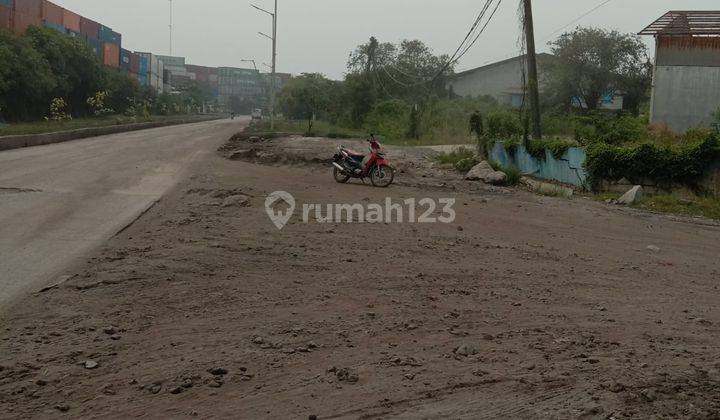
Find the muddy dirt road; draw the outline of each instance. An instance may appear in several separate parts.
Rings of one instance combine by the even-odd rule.
[[[212,157],[197,165],[195,176],[180,184],[137,222],[72,271],[76,276],[54,289],[25,299],[5,317],[0,334],[0,418],[54,417],[153,418],[539,418],[717,418],[720,414],[719,227],[619,209],[577,198],[572,201],[448,180],[448,173],[436,179],[408,170],[390,190],[333,183],[329,170],[316,165],[274,166]],[[304,224],[297,214],[281,232],[273,226],[264,209],[266,195],[277,190],[292,192],[299,203],[381,203],[391,199],[456,197],[457,221],[452,224]],[[264,153],[287,154],[287,143],[265,146]]]
[[[100,244],[135,218],[159,198],[180,179],[193,161],[212,152],[244,123],[239,120],[224,120],[138,131],[50,145],[0,152],[0,309],[24,292],[37,290],[65,276],[64,267]]]

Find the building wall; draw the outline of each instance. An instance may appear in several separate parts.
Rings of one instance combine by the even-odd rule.
[[[656,63],[654,76],[651,115],[651,123],[664,124],[676,131],[685,131],[692,128],[707,127],[713,122],[713,113],[720,108],[720,37],[661,36],[656,39],[657,46]]]
[[[676,131],[685,131],[691,128],[709,126],[713,121],[712,113],[720,108],[720,67],[678,66],[656,66],[655,73],[651,123],[665,124],[670,128]]]
[[[712,67],[720,67],[720,37],[682,37],[674,36],[672,37],[659,37],[656,61],[657,66],[689,66]]]
[[[522,78],[522,72],[523,64],[522,59],[517,59],[459,74],[452,80],[449,84],[455,94],[461,96],[470,96],[474,97],[481,96],[491,96],[500,102],[506,104],[513,104],[513,95],[522,94],[523,89]]]

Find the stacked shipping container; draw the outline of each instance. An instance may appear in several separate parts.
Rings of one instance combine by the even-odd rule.
[[[132,74],[142,85],[151,87],[158,92],[168,91],[171,78],[178,83],[185,83],[192,80],[208,84],[216,98],[222,90],[226,94],[252,94],[259,90],[255,82],[257,71],[225,68],[221,70],[223,77],[219,77],[219,69],[202,66],[185,65],[185,59],[181,57],[173,57],[157,56],[150,53],[134,53],[122,48],[122,38],[121,34],[104,25],[75,13],[46,0],[0,0],[0,30],[6,30],[18,33],[24,32],[29,26],[43,26],[54,29],[85,42],[101,62],[108,67],[118,68]]]
[[[164,89],[164,66],[163,62],[159,60],[157,56],[150,53],[138,52],[145,64],[141,64],[141,70],[146,67],[145,78],[146,86],[150,87],[158,92],[162,92]]]
[[[42,0],[17,0],[14,5],[13,30],[18,33],[22,33],[30,26],[42,26]]]
[[[13,0],[0,0],[0,30],[13,31]]]
[[[65,9],[63,12],[63,26],[69,30],[79,33],[81,32],[80,28],[81,16],[70,11]]]

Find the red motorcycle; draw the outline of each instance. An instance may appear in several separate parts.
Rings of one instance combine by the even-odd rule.
[[[334,179],[339,183],[346,183],[352,178],[358,178],[362,180],[369,177],[373,186],[380,187],[388,187],[393,183],[395,172],[381,150],[381,145],[372,134],[369,140],[367,140],[370,145],[370,154],[367,156],[342,146],[338,146],[338,150],[333,159],[334,175]]]

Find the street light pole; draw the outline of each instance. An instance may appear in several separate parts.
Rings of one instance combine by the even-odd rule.
[[[270,107],[271,130],[274,130],[275,126],[275,107],[276,85],[276,75],[277,53],[277,0],[274,1],[274,13],[266,10],[254,5],[250,5],[254,8],[271,16],[272,18],[272,36],[269,36],[261,32],[258,33],[272,41],[272,61],[271,84]]]
[[[169,25],[170,37],[170,48],[169,55],[172,56],[173,54],[173,0],[169,0],[170,6],[170,21]]]
[[[239,61],[244,62],[252,63],[253,65],[255,70],[257,71],[258,69],[256,63],[256,61],[251,59],[242,59]]]

